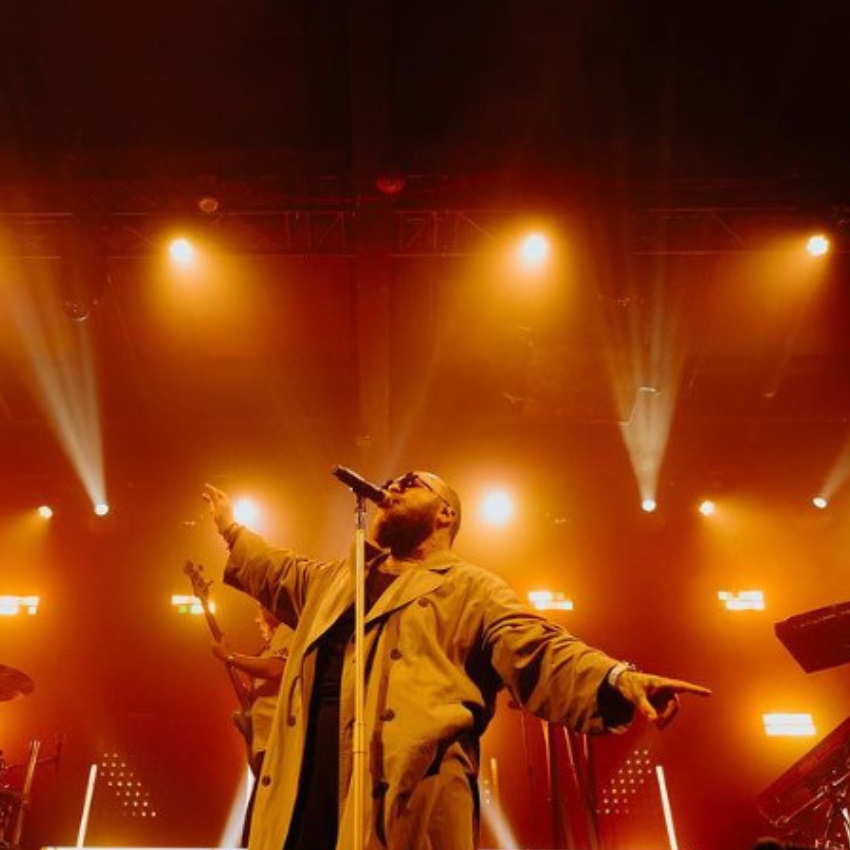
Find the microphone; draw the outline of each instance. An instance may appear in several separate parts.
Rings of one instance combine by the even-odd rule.
[[[379,505],[386,499],[386,492],[380,488],[370,483],[348,468],[340,466],[335,466],[332,473],[338,480],[350,488],[353,493],[359,497],[367,499]]]

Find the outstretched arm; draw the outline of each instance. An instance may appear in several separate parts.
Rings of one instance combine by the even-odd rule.
[[[582,733],[594,733],[606,730],[619,731],[629,725],[636,710],[663,729],[678,712],[678,695],[685,692],[708,696],[709,689],[687,682],[639,672],[630,665],[586,644],[561,627],[528,610],[502,580],[488,576],[482,591],[475,596],[484,600],[484,642],[490,648],[493,667],[521,705],[536,715],[551,722],[562,723]]]
[[[294,629],[303,614],[310,588],[318,582],[320,586],[340,575],[343,582],[348,574],[341,571],[345,561],[323,561],[314,559],[271,543],[255,532],[235,521],[232,504],[228,495],[211,484],[205,484],[202,496],[207,503],[211,519],[227,545],[229,557],[224,570],[223,583],[251,596],[273,613],[278,620]]]

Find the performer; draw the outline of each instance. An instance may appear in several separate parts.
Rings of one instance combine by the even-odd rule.
[[[625,728],[636,710],[662,728],[677,714],[679,693],[710,694],[706,687],[642,672],[591,647],[523,605],[506,583],[493,573],[464,561],[451,550],[461,522],[461,503],[455,491],[433,473],[411,471],[387,483],[370,527],[366,556],[365,717],[367,771],[363,845],[368,850],[474,850],[478,840],[478,742],[492,716],[498,691],[506,685],[518,703],[538,716],[585,733]],[[352,570],[348,561],[321,562],[275,546],[234,521],[231,502],[223,491],[206,484],[204,492],[212,518],[230,550],[223,580],[257,599],[295,629],[271,739],[260,780],[251,833],[250,850],[345,850],[351,845],[353,806],[351,793],[354,684]]]
[[[256,655],[234,653],[225,640],[214,641],[212,645],[213,654],[229,667],[236,670],[250,678],[250,709],[248,718],[249,738],[249,762],[254,779],[246,811],[242,835],[242,846],[247,847],[250,835],[250,825],[257,789],[257,781],[260,776],[277,704],[280,685],[288,653],[292,633],[290,629],[282,625],[268,609],[258,603],[256,619],[264,644]]]

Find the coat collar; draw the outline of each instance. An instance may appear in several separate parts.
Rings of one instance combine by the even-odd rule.
[[[443,584],[450,569],[461,561],[454,553],[448,550],[434,553],[422,562],[411,567],[401,574],[367,614],[366,623],[370,623],[397,610],[434,591]],[[305,646],[313,645],[339,618],[354,603],[354,593],[351,580],[351,559],[338,572],[324,593],[322,601],[310,628]],[[389,552],[366,542],[367,571],[376,568],[388,557]]]
[[[448,571],[460,560],[450,551],[442,551],[433,554],[419,564],[414,565],[401,574],[367,614],[366,623],[371,622],[409,604],[417,599],[435,591],[445,582]],[[388,553],[384,552],[380,557],[369,563],[370,569],[375,568],[386,558]]]

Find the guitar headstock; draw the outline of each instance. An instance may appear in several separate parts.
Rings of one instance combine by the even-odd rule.
[[[209,597],[209,589],[213,582],[212,580],[205,581],[203,575],[203,566],[190,561],[186,561],[183,572],[189,577],[192,587],[194,595],[203,602],[207,602]]]

